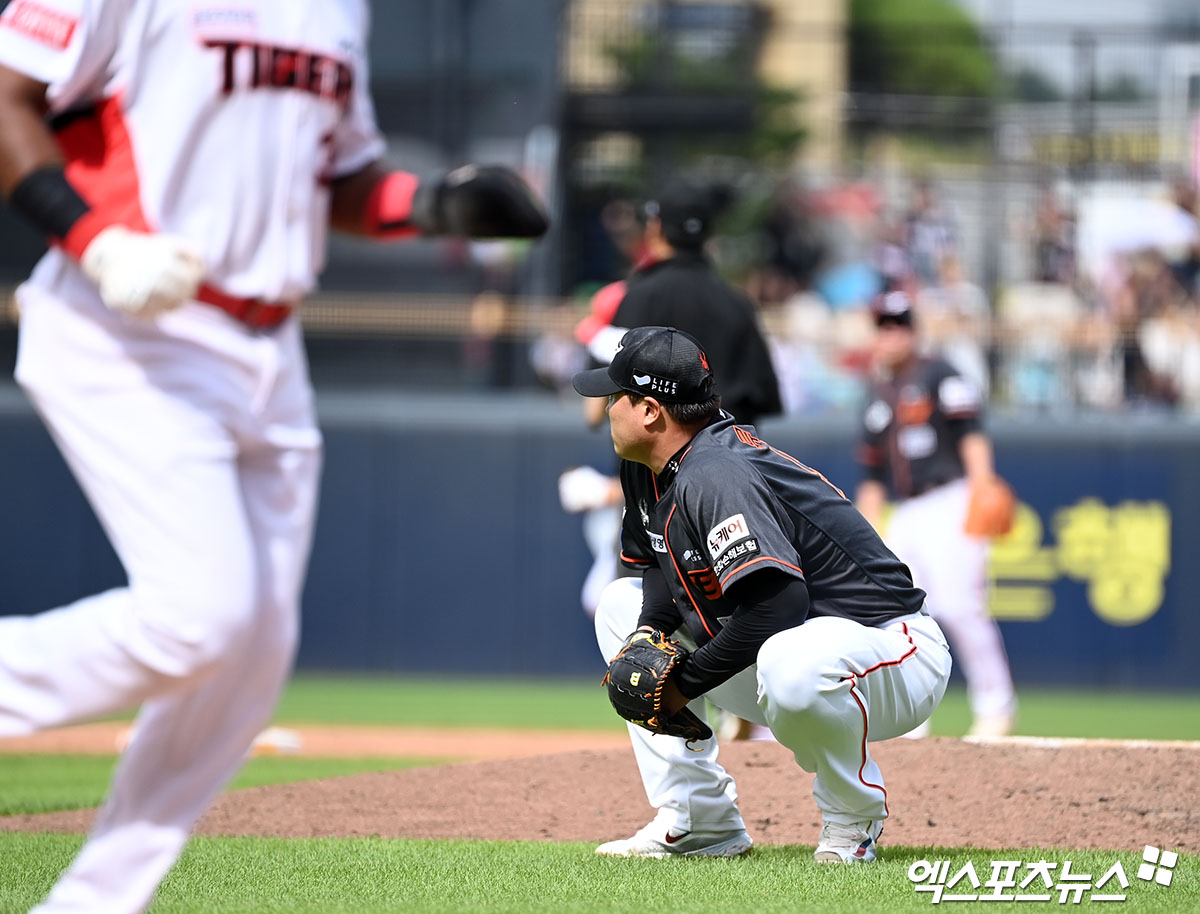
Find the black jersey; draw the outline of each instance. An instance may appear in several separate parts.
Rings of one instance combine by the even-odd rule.
[[[862,418],[862,442],[857,456],[867,477],[886,484],[895,498],[902,499],[921,494],[966,475],[958,445],[966,434],[980,429],[983,409],[980,390],[943,359],[915,358],[892,379],[872,383]]]
[[[723,407],[742,423],[753,424],[758,418],[783,411],[779,387],[765,339],[759,327],[755,307],[747,296],[724,282],[702,252],[679,251],[671,258],[646,265],[631,274],[625,294],[612,321],[615,326],[630,328],[649,326],[673,326],[690,334],[700,342],[711,363]]]
[[[816,471],[756,437],[752,428],[737,425],[727,413],[697,434],[657,476],[645,465],[623,460],[620,474],[627,502],[622,533],[622,562],[645,569],[655,562],[663,571],[680,614],[700,645],[715,637],[735,608],[723,593],[731,584],[760,569],[775,568],[806,583],[810,600],[809,616],[839,616],[873,626],[921,610],[926,594],[914,585],[908,568],[886,547],[874,529],[837,487]]]

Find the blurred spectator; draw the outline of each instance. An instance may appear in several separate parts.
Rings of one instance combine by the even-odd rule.
[[[484,388],[513,386],[517,378],[517,367],[522,355],[522,348],[506,330],[511,317],[511,306],[506,296],[495,290],[485,290],[476,295],[471,304],[468,317],[468,328],[461,341],[461,356],[464,375],[468,386]]]
[[[903,221],[882,217],[876,228],[875,247],[873,253],[874,263],[882,278],[883,288],[895,289],[908,287],[912,283],[913,271],[906,242],[906,228]]]
[[[784,410],[787,414],[809,414],[850,409],[862,398],[865,382],[865,358],[870,332],[865,323],[865,310],[835,312],[823,298],[812,292],[800,292],[781,306],[779,326],[768,342],[779,383]]]
[[[910,207],[905,216],[905,247],[916,282],[921,286],[937,284],[939,275],[939,265],[943,256],[955,253],[957,249],[957,230],[949,211],[936,197],[932,183],[925,177],[915,179],[913,184]]]
[[[601,211],[601,223],[615,246],[626,259],[626,263],[635,267],[643,261],[646,255],[646,245],[641,221],[635,203],[625,198],[618,198],[606,204]]]
[[[762,227],[767,243],[764,268],[757,292],[758,301],[765,303],[779,303],[800,291],[812,287],[817,271],[826,255],[826,245],[821,226],[821,214],[815,211],[813,198],[798,178],[783,183],[775,196],[775,202],[768,212]]]
[[[1126,285],[1120,290],[1115,302],[1115,314],[1124,349],[1125,396],[1128,404],[1142,406],[1173,406],[1180,397],[1180,344],[1186,340],[1186,313],[1192,308],[1174,273],[1159,252],[1146,250],[1131,258]]]
[[[1052,184],[1046,183],[1041,189],[1035,209],[1033,237],[1034,279],[1038,282],[1071,284],[1075,277],[1075,222],[1069,210],[1062,206]]]
[[[935,285],[926,287],[918,293],[916,304],[926,346],[943,357],[962,375],[975,383],[986,399],[990,390],[990,376],[987,353],[991,337],[991,313],[987,298],[981,287],[966,278],[960,258],[955,253],[947,251],[939,261],[939,282]]]
[[[1181,251],[1179,256],[1172,261],[1171,268],[1184,292],[1194,298],[1200,293],[1200,238],[1194,240]],[[1197,208],[1197,191],[1194,183],[1189,178],[1179,177],[1172,184],[1172,197],[1175,204],[1181,211],[1193,217],[1199,215]]]
[[[1072,404],[1071,349],[1083,312],[1083,304],[1071,287],[1053,283],[1021,283],[1007,287],[999,301],[994,325],[1000,350],[998,381],[1009,402],[1016,406],[1041,410],[1061,409]]]

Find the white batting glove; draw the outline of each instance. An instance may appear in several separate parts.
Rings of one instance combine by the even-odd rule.
[[[176,307],[195,296],[206,268],[199,254],[184,240],[172,235],[137,232],[121,226],[110,226],[96,235],[83,252],[81,264],[84,273],[97,284],[101,298],[108,307],[119,312],[140,317],[151,317]]]
[[[558,486],[560,501],[564,510],[571,514],[607,506],[612,503],[614,483],[613,479],[588,466],[582,466],[563,471],[558,480]]]

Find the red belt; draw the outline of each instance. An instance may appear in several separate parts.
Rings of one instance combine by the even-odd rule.
[[[257,299],[240,298],[225,294],[208,285],[201,285],[195,296],[196,300],[215,306],[251,327],[262,328],[276,327],[289,317],[294,309],[293,304],[268,302]]]

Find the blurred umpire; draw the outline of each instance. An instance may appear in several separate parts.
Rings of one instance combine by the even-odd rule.
[[[968,532],[973,493],[996,485],[991,442],[982,427],[983,401],[980,389],[943,359],[920,355],[916,320],[910,297],[899,289],[881,295],[873,307],[876,326],[874,377],[862,416],[863,436],[858,456],[865,473],[856,495],[857,507],[876,529],[880,531],[889,490],[896,505],[888,521],[885,539],[889,547],[909,566],[915,584],[927,592],[929,612],[945,630],[966,681],[973,720],[970,736],[999,737],[1010,733],[1017,701],[999,628],[986,607],[987,538]],[[928,722],[908,736],[924,736],[928,731]]]
[[[606,322],[592,318],[583,341],[602,364],[610,361],[625,330],[645,326],[673,326],[696,337],[705,348],[722,395],[723,406],[740,424],[755,424],[761,417],[782,412],[778,382],[752,300],[722,280],[703,250],[721,210],[730,201],[727,193],[713,184],[680,177],[667,183],[658,195],[644,204],[644,252],[628,279],[598,292],[595,309],[605,304],[612,315]]]

